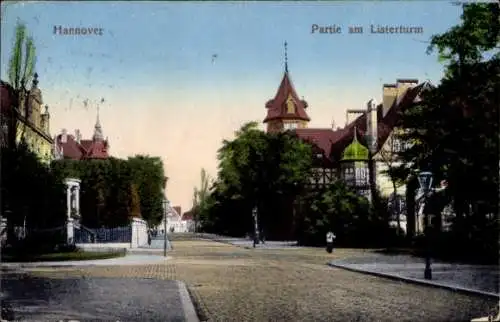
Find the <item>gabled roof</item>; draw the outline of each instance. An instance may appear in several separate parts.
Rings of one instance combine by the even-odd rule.
[[[64,158],[67,159],[79,160],[86,159],[105,159],[109,158],[108,149],[108,142],[106,141],[81,140],[80,143],[77,142],[74,136],[70,134],[66,134],[66,142],[63,144],[62,139],[63,134],[56,135],[56,143],[59,148],[62,148]]]
[[[346,148],[353,141],[355,128],[357,139],[361,145],[366,146],[365,134],[367,129],[367,115],[364,113],[356,118],[355,120],[341,129],[334,130],[330,129],[317,129],[313,128],[301,129],[296,129],[295,132],[299,138],[303,139],[312,143],[324,152],[325,156],[329,158],[333,162],[341,161],[342,153]],[[377,151],[381,148],[396,125],[400,117],[400,114],[403,109],[413,104],[415,100],[423,91],[433,87],[427,81],[414,87],[408,89],[399,101],[399,104],[394,104],[388,111],[386,115],[382,118],[381,109],[382,105],[377,106],[377,137]]]
[[[382,148],[389,136],[396,126],[399,119],[400,119],[402,111],[412,105],[418,97],[422,92],[429,89],[433,87],[429,82],[424,82],[412,88],[409,88],[401,99],[398,104],[393,105],[393,107],[389,109],[386,115],[383,119],[378,122],[378,129],[377,127],[378,135],[378,150]]]
[[[108,148],[108,146],[107,141],[98,140],[94,140],[91,144],[89,149],[87,151],[87,155],[86,153],[85,158],[90,159],[107,159],[109,156],[107,152]]]
[[[307,102],[299,98],[291,80],[288,71],[285,71],[283,78],[274,98],[266,103],[267,115],[263,122],[265,123],[275,119],[289,119],[311,121],[305,110],[308,107]],[[287,113],[287,101],[290,96],[295,106],[295,113],[291,114]]]

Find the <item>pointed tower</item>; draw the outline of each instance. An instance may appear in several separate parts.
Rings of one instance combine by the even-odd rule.
[[[94,129],[94,133],[86,154],[85,158],[90,159],[106,159],[109,157],[108,153],[109,147],[108,140],[104,138],[99,116],[99,105],[97,108],[97,116],[96,123]]]
[[[97,114],[96,125],[95,123],[93,138],[92,136],[93,141],[103,141],[104,139],[103,133],[102,131],[102,127],[100,123],[99,112],[99,105],[97,108]]]
[[[270,100],[266,103],[267,115],[263,122],[263,123],[267,124],[267,132],[277,132],[299,128],[306,128],[310,119],[305,110],[309,106],[305,100],[299,98],[291,81],[288,69],[287,50],[287,44],[285,41],[285,69],[283,78],[274,99]]]

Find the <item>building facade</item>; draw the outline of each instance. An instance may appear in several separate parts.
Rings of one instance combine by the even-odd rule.
[[[408,147],[408,143],[401,140],[399,136],[403,129],[396,128],[402,110],[420,101],[422,92],[432,87],[428,82],[418,83],[418,79],[397,79],[395,84],[383,84],[382,97],[382,103],[378,104],[374,99],[369,100],[364,108],[347,111],[345,127],[309,128],[308,124],[310,119],[306,112],[308,105],[304,99],[300,99],[293,84],[285,61],[285,73],[275,96],[265,104],[267,114],[263,122],[267,126],[266,131],[270,133],[291,130],[302,140],[311,143],[313,150],[313,170],[311,174],[309,188],[316,189],[325,187],[337,179],[341,179],[354,188],[360,194],[371,200],[371,180],[382,196],[388,198],[395,213],[399,215],[402,229],[406,232],[406,201],[408,197],[406,193],[406,185],[395,184],[387,173],[387,168],[397,166],[396,154]],[[397,216],[391,220],[391,226],[397,222]],[[414,227],[418,223],[414,223],[409,225]]]
[[[1,81],[1,111],[2,115],[1,144],[4,146],[9,146],[11,137],[15,134],[15,140],[16,144],[22,143],[26,144],[29,150],[36,154],[43,163],[49,164],[53,158],[53,140],[50,133],[50,117],[48,105],[45,105],[42,111],[43,102],[42,93],[38,86],[38,74],[35,73],[32,86],[30,90],[23,90],[19,91],[19,101],[16,105],[16,92],[12,86],[6,82]]]

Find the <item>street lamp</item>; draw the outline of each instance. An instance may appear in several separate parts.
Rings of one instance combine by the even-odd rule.
[[[431,190],[433,180],[433,176],[431,172],[425,171],[419,173],[418,178],[419,185],[421,190],[423,194],[425,223],[424,231],[425,235],[426,243],[426,254],[425,263],[424,278],[429,280],[432,279],[432,273],[430,255],[430,243],[429,228],[430,224],[429,219],[429,215],[427,211],[425,211],[425,207],[427,200],[428,195]]]
[[[252,211],[252,213],[254,221],[254,234],[253,247],[255,248],[258,243],[259,245],[259,237],[258,218],[258,214],[257,207],[254,207]]]
[[[170,204],[169,200],[166,197],[163,202],[164,208],[164,257],[167,257],[167,216],[169,208],[169,204]]]

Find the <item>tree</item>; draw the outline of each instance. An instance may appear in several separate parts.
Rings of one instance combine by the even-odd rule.
[[[440,58],[445,64],[446,70],[445,76],[439,85],[423,94],[421,102],[404,110],[400,126],[409,130],[404,138],[414,144],[400,156],[406,161],[398,170],[401,178],[406,179],[408,175],[415,174],[421,169],[431,170],[435,175],[435,183],[444,178],[448,180],[448,192],[451,197],[456,215],[456,222],[454,228],[460,238],[467,240],[466,244],[474,246],[476,252],[490,245],[497,244],[497,240],[484,241],[483,237],[490,234],[485,232],[491,221],[498,220],[498,186],[499,182],[498,153],[499,144],[498,107],[498,85],[500,81],[500,60],[499,49],[500,33],[499,10],[498,4],[465,4],[461,23],[442,34],[433,36],[428,51],[438,50]],[[433,209],[434,213],[439,213],[440,209]]]
[[[207,200],[210,195],[210,184],[211,178],[203,167],[200,174],[200,188],[194,188],[193,197],[193,214],[195,221],[195,230],[199,222],[207,222]]]
[[[155,226],[159,224],[163,217],[163,201],[164,195],[163,186],[165,175],[165,173],[162,160],[158,157],[154,157],[139,155],[128,158],[128,163],[131,169],[133,182],[137,185],[138,192],[140,197],[141,213],[142,217],[147,221],[150,226]]]
[[[13,45],[11,56],[9,63],[9,68],[8,75],[10,84],[13,88],[13,99],[14,109],[11,116],[9,132],[9,146],[14,146],[16,143],[18,113],[22,109],[26,116],[26,107],[29,101],[26,97],[27,89],[27,85],[31,82],[35,72],[36,50],[32,36],[27,36],[27,29],[24,23],[18,22],[15,32],[14,47]],[[22,101],[26,106],[21,106]]]
[[[231,141],[225,140],[218,152],[219,167],[218,174],[211,197],[207,199],[208,210],[212,228],[222,229],[235,234],[244,234],[253,229],[251,212],[255,206],[258,210],[259,226],[264,229],[270,238],[290,238],[293,231],[293,219],[292,204],[297,192],[307,179],[310,171],[312,159],[311,145],[303,142],[290,133],[269,134],[259,130],[257,122],[251,122],[243,125],[235,134],[235,138]]]
[[[30,230],[60,227],[64,222],[65,210],[65,190],[61,177],[51,171],[45,164],[41,163],[37,156],[23,145],[11,147],[3,147],[0,153],[1,159],[1,176],[2,180],[1,193],[2,217],[7,218],[7,233],[10,243],[14,235],[14,227],[21,227],[25,226]]]
[[[74,177],[81,179],[81,196],[80,200],[83,225],[90,227],[119,227],[128,225],[132,217],[142,217],[151,225],[156,225],[161,221],[163,214],[163,187],[164,179],[163,164],[159,158],[139,156],[126,160],[112,158],[104,160],[84,160],[80,161],[68,160],[60,160],[52,162],[52,171],[63,178]]]
[[[346,186],[344,182],[338,180],[329,186],[326,190],[318,192],[311,191],[304,196],[304,204],[310,204],[305,217],[304,228],[304,233],[299,241],[303,245],[310,245],[315,246],[324,245],[326,233],[329,231],[335,232],[337,239],[337,243],[344,246],[363,246],[374,245],[375,242],[380,241],[380,233],[383,232],[383,221],[379,221],[372,214],[368,200]]]

